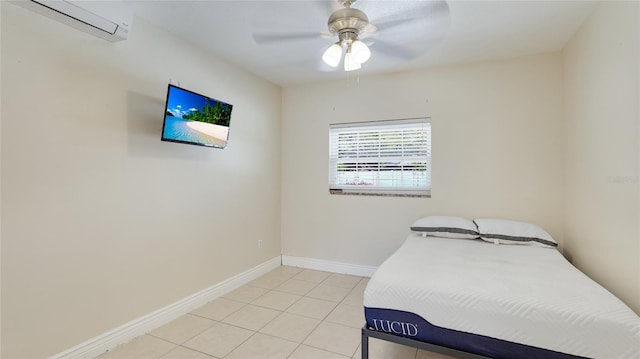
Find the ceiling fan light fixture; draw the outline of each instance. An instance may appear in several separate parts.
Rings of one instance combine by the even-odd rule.
[[[346,71],[350,71],[357,70],[361,68],[361,64],[354,58],[354,54],[352,53],[350,48],[349,48],[345,56],[344,63],[344,70]]]
[[[342,47],[337,43],[332,45],[323,53],[322,60],[328,65],[332,67],[337,67],[340,62],[342,54]]]
[[[350,7],[357,0],[337,0],[344,8],[334,11],[329,18],[328,23],[329,34],[338,35],[338,42],[325,51],[322,58],[329,66],[336,67],[340,61],[342,47],[346,47],[346,53],[344,57],[344,71],[350,71],[361,69],[361,64],[367,61],[371,57],[371,52],[367,46],[362,42],[358,40],[359,34],[365,32],[369,26],[368,16],[360,10]]]
[[[353,54],[353,58],[359,63],[362,64],[366,62],[370,57],[371,56],[371,52],[366,44],[359,40],[355,40],[351,45],[351,53]]]

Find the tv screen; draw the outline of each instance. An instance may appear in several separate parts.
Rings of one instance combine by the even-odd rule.
[[[225,148],[227,144],[232,109],[232,105],[196,93],[170,84],[169,83],[165,108],[165,114],[161,140],[174,142],[220,148]]]

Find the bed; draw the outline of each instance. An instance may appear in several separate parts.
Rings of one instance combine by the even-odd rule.
[[[364,294],[364,302],[366,323],[362,330],[362,359],[368,358],[368,338],[373,337],[462,358],[521,358],[525,359],[546,358],[640,358],[640,318],[616,297],[575,268],[554,248],[542,245],[497,245],[478,239],[460,239],[433,237],[413,232],[396,252],[381,265],[369,281]]]

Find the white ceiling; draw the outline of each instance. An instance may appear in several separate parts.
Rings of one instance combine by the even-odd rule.
[[[361,36],[370,46],[373,56],[359,71],[359,75],[392,72],[429,66],[506,58],[561,50],[595,6],[593,1],[523,1],[365,0],[359,0],[352,6],[365,12],[373,25],[391,23],[396,25]],[[327,20],[332,11],[340,6],[336,0],[258,1],[211,1],[132,1],[135,15],[209,50],[218,56],[268,80],[283,86],[334,79],[347,78],[341,65],[334,70],[320,60],[323,50],[336,41],[337,37],[327,37]],[[301,35],[299,39],[289,39],[285,41],[265,41],[253,35],[285,35]]]

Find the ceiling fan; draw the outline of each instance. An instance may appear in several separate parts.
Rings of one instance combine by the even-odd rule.
[[[373,44],[377,51],[384,52],[392,56],[406,59],[411,57],[400,45],[414,34],[422,30],[421,26],[430,22],[435,23],[441,19],[449,18],[449,8],[445,0],[379,1],[364,1],[372,13],[383,14],[372,24],[365,12],[351,6],[358,0],[337,0],[335,1],[320,1],[323,7],[332,9],[327,22],[328,32],[296,32],[274,33],[260,33],[252,35],[257,43],[268,43],[314,39],[327,39],[337,36],[337,41],[324,50],[322,57],[323,62],[330,67],[336,68],[344,58],[343,64],[345,72],[359,69],[371,56],[371,51],[362,39],[371,36],[377,37]],[[339,9],[333,8],[331,4],[340,5]],[[382,40],[386,37],[387,41]]]
[[[345,71],[350,71],[360,69],[362,64],[366,62],[370,57],[371,53],[367,45],[358,39],[359,34],[364,31],[370,25],[368,18],[365,13],[350,6],[357,0],[338,0],[345,8],[334,11],[329,18],[328,23],[329,34],[338,36],[338,41],[325,50],[322,56],[323,61],[328,65],[332,67],[337,67],[341,60],[343,47],[347,49],[344,60],[344,67]]]

